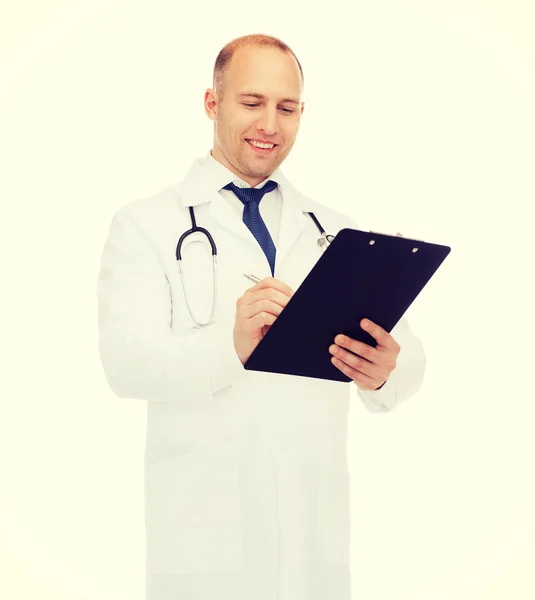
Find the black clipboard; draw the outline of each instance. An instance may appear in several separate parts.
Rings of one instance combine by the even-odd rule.
[[[337,334],[341,333],[375,347],[378,342],[360,327],[360,320],[368,318],[390,332],[419,294],[451,251],[451,247],[401,237],[346,228],[339,232],[315,265],[244,365],[245,370],[268,372],[347,382],[352,380],[333,365],[329,348]]]

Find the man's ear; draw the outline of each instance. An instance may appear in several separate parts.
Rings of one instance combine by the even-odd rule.
[[[205,91],[204,100],[204,104],[205,112],[211,120],[215,121],[217,114],[219,102],[219,98],[217,92],[209,88]]]

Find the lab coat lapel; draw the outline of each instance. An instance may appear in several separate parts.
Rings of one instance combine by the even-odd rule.
[[[217,193],[212,192],[212,196],[215,196],[209,206],[209,215],[213,218],[223,227],[232,233],[252,243],[257,244],[257,242],[253,235],[239,216],[225,200]]]
[[[279,237],[276,254],[276,272],[280,271],[283,264],[288,255],[302,233],[307,224],[307,220],[311,218],[303,211],[314,210],[310,207],[307,207],[307,199],[292,185],[286,180],[280,183],[282,194],[282,205],[280,229]]]
[[[204,176],[198,160],[196,160],[191,167],[183,182],[181,206],[197,206],[203,204],[208,204],[207,210],[210,216],[217,221],[219,225],[234,234],[250,242],[256,243],[256,241],[247,227],[231,207],[210,185]],[[204,226],[199,221],[198,226]]]

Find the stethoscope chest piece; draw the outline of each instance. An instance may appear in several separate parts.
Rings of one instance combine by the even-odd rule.
[[[325,232],[323,232],[321,236],[317,241],[317,244],[322,251],[325,251],[329,244],[334,240],[334,236],[330,234],[325,234]]]

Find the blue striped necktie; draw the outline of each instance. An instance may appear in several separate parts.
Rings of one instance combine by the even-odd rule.
[[[270,180],[261,188],[241,188],[232,183],[227,184],[223,189],[230,190],[244,203],[243,220],[258,242],[263,250],[267,258],[271,268],[272,275],[274,275],[276,249],[270,234],[260,214],[259,208],[259,204],[265,193],[272,191],[278,186],[277,182]]]

